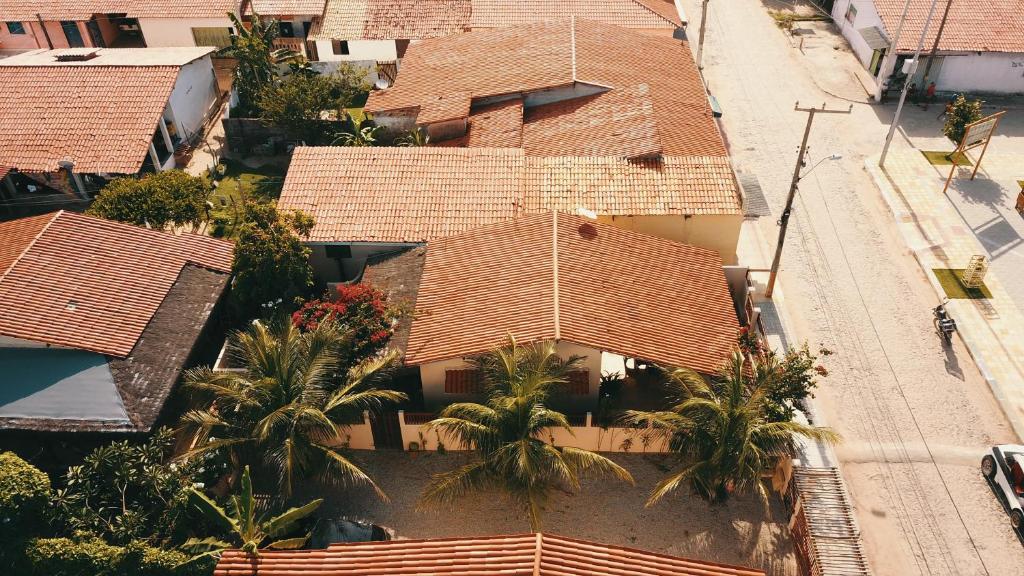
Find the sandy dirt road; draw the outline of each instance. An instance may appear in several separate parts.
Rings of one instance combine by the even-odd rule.
[[[782,286],[798,337],[834,350],[826,362],[831,372],[818,396],[822,416],[844,435],[845,445],[838,450],[876,574],[1015,574],[1024,572],[1024,548],[1009,527],[1008,518],[978,471],[980,456],[990,444],[1016,441],[1001,411],[961,343],[944,349],[933,329],[931,309],[939,300],[897,233],[892,218],[863,166],[867,156],[878,153],[893,110],[869,105],[853,71],[859,66],[840,36],[824,24],[807,28],[803,54],[773,23],[762,0],[729,0],[710,3],[704,61],[706,79],[724,109],[723,126],[736,167],[757,176],[774,214],[759,221],[764,238],[774,238],[806,116],[793,110],[795,103],[854,108],[849,115],[819,116],[811,136],[808,168],[828,154],[842,154],[842,160],[824,162],[802,180],[783,259]],[[699,1],[684,0],[695,40],[700,14]]]

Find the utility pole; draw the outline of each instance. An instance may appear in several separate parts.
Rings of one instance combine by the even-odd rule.
[[[953,0],[947,0],[946,6],[938,28],[936,37],[933,44],[926,66],[923,76],[922,85],[927,88],[930,71],[935,60],[940,40],[944,30]]]
[[[770,298],[772,295],[778,271],[789,220],[792,211],[792,207],[801,177],[800,172],[804,165],[804,160],[807,148],[807,144],[814,118],[816,114],[849,114],[852,110],[852,104],[847,110],[835,109],[827,109],[824,103],[820,108],[811,107],[802,109],[797,101],[794,110],[808,113],[807,120],[796,164],[787,198],[785,207],[779,220],[780,228],[775,254],[772,262],[768,284],[765,293],[765,297]]]
[[[698,45],[696,58],[699,71],[703,69],[702,60],[702,54],[705,35],[705,28],[707,12],[707,7],[710,0],[703,0],[702,7],[701,23],[700,24]]]
[[[886,137],[885,141],[878,165],[883,167],[893,137],[898,126],[899,120],[912,79],[916,72],[920,56],[928,29],[930,25],[936,6],[938,0],[932,0],[928,15],[923,28],[915,53],[912,66],[908,73],[894,117]]]

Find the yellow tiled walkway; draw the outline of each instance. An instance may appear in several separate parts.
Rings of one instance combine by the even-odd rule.
[[[944,179],[915,149],[890,152],[884,169],[878,167],[877,158],[868,159],[866,166],[878,185],[896,219],[901,233],[938,293],[943,292],[931,270],[935,268],[964,268],[973,254],[986,254],[979,241],[965,225],[953,206],[943,194]],[[960,335],[1018,435],[1024,439],[1024,317],[995,275],[990,272],[985,280],[993,298],[985,300],[951,300],[946,308],[956,321]],[[964,168],[961,177],[970,177]]]

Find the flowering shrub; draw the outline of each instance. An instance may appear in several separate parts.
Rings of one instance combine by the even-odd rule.
[[[393,331],[394,313],[388,308],[385,295],[370,285],[360,283],[338,285],[336,296],[332,299],[328,293],[323,298],[310,300],[303,304],[292,316],[292,323],[302,331],[314,330],[321,322],[330,319],[336,322],[344,329],[350,332],[351,338],[346,360],[352,363],[371,356],[381,350],[387,343]]]

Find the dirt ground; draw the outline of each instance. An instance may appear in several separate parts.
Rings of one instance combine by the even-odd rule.
[[[669,462],[662,457],[637,454],[616,454],[611,457],[632,472],[637,484],[633,487],[614,479],[588,479],[579,494],[558,493],[547,506],[543,530],[551,533],[698,559],[762,568],[770,575],[794,575],[796,567],[781,502],[774,498],[769,517],[754,494],[714,506],[680,491],[648,509],[643,505],[653,486],[664,477]],[[417,511],[418,497],[432,474],[450,469],[466,461],[466,455],[451,451],[447,454],[361,451],[356,454],[359,462],[389,496],[391,502],[381,502],[366,488],[335,492],[321,509],[324,515],[362,519],[396,529],[400,538],[422,538],[522,533],[530,531],[529,523],[499,493],[473,494],[453,509]]]
[[[835,352],[825,362],[831,374],[817,394],[818,419],[835,427],[845,437],[838,453],[875,574],[1021,574],[1024,550],[1009,526],[1009,520],[977,469],[981,456],[991,444],[1017,441],[999,407],[962,344],[944,349],[932,326],[931,309],[940,301],[897,232],[891,216],[864,167],[867,158],[878,154],[896,106],[868,104],[863,70],[832,23],[800,23],[797,36],[787,36],[774,25],[766,10],[792,4],[765,0],[710,2],[703,71],[724,112],[722,126],[735,166],[758,177],[773,213],[757,222],[763,238],[773,241],[806,119],[793,105],[853,109],[849,115],[817,115],[811,137],[807,164],[791,220],[780,278],[786,307],[792,317],[797,339],[824,345]],[[907,137],[937,133],[936,111],[908,110],[905,134],[899,132],[893,146],[907,146]],[[691,22],[699,22],[700,1],[682,0]],[[753,267],[768,267],[772,246],[765,246],[766,260],[743,262]],[[808,173],[817,160],[838,153],[842,160],[826,161]]]

